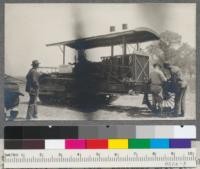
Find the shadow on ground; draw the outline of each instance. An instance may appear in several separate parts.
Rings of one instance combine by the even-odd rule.
[[[142,107],[137,107],[127,106],[123,106],[109,105],[111,106],[107,106],[102,109],[106,111],[111,111],[121,113],[127,113],[127,116],[134,117],[153,117],[157,116],[156,114],[151,112],[148,108]]]
[[[51,108],[53,109],[54,108],[61,108],[70,110],[77,111],[84,113],[90,113],[95,112],[100,109],[102,109],[103,106],[101,105],[83,105],[85,106],[81,105],[79,105],[73,104],[75,105],[69,104],[50,104],[52,105],[48,104],[44,104],[40,102],[38,102],[37,105],[40,106]],[[21,102],[20,104],[27,105],[28,108],[28,102],[24,101],[25,102]]]

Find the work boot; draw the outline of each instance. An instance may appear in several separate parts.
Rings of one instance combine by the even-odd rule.
[[[177,117],[184,117],[184,114],[180,113],[182,114],[177,114]]]
[[[175,112],[174,115],[174,117],[181,117],[183,115],[179,112],[180,113],[176,112]]]
[[[31,117],[27,115],[26,118],[26,120],[30,120],[31,118]]]
[[[18,111],[12,110],[10,112],[10,119],[14,120],[17,116],[18,115]]]
[[[33,114],[32,118],[33,117],[34,118],[38,118],[37,114]]]
[[[31,119],[33,112],[33,107],[34,106],[30,105],[28,107],[26,119],[29,120]]]
[[[38,114],[37,110],[37,106],[36,103],[33,107],[34,109],[34,113],[32,115],[33,118],[38,118],[37,114]]]
[[[181,117],[184,117],[185,113],[185,111],[183,109],[181,112]]]

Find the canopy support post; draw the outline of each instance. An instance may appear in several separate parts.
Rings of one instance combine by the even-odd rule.
[[[140,45],[139,47],[139,43],[135,44],[137,45],[137,51],[139,51]]]
[[[114,47],[115,46],[111,45],[111,57],[113,57],[114,53]]]
[[[122,61],[122,65],[124,65],[124,60],[126,53],[126,48],[127,44],[126,46],[125,36],[123,39],[123,52]]]
[[[63,45],[63,65],[65,65],[65,45]]]

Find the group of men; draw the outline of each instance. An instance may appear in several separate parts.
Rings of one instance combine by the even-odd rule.
[[[163,100],[168,98],[167,97],[166,87],[167,82],[169,82],[171,88],[171,92],[175,93],[175,97],[174,104],[175,102],[173,114],[175,116],[184,116],[185,112],[185,95],[187,87],[186,81],[184,80],[183,75],[179,67],[173,65],[168,62],[164,62],[163,65],[163,66],[160,66],[162,65],[157,63],[153,64],[153,70],[150,74],[150,89],[153,95],[153,105],[155,106],[162,107]],[[170,77],[168,80],[167,78],[163,72],[162,69],[162,67],[168,71],[170,75]]]
[[[187,85],[184,79],[181,71],[179,67],[171,65],[169,62],[164,62],[163,67],[164,69],[168,70],[170,74],[170,79],[167,79],[161,68],[162,68],[162,66],[161,65],[157,63],[153,64],[153,70],[150,74],[150,89],[153,95],[153,103],[155,106],[162,107],[161,105],[165,96],[164,95],[164,87],[168,80],[170,80],[171,86],[173,87],[173,91],[175,95],[174,116],[184,116],[185,110],[185,94],[187,87]],[[39,89],[39,74],[37,70],[39,66],[39,64],[38,60],[34,60],[32,63],[32,68],[31,68],[26,76],[26,92],[28,92],[30,97],[29,102],[26,119],[28,120],[32,118],[37,118],[38,111],[37,110],[37,100]]]

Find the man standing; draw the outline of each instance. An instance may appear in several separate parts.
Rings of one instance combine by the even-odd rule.
[[[31,68],[26,76],[26,81],[27,79],[26,86],[26,92],[30,93],[29,94],[30,100],[29,98],[29,103],[27,113],[26,119],[28,120],[32,118],[37,118],[37,113],[38,115],[37,108],[37,101],[39,86],[39,81],[38,83],[39,76],[39,72],[38,74],[37,70],[39,66],[39,64],[38,60],[34,60],[33,62],[32,60],[32,68]]]
[[[185,95],[187,87],[186,81],[184,79],[181,71],[179,67],[171,65],[170,63],[166,62],[164,62],[163,67],[168,70],[171,76],[171,78],[170,79],[174,90],[173,90],[175,94],[175,104],[174,111],[177,116],[184,116],[185,112]]]
[[[154,64],[153,65],[153,69],[151,73],[150,74],[150,89],[153,95],[153,104],[155,107],[156,109],[157,105],[160,110],[162,107],[161,104],[162,104],[163,96],[162,97],[163,85],[165,81],[166,83],[167,79],[164,74],[161,70],[161,65],[157,63],[156,63]],[[162,110],[159,111],[161,111],[162,114]]]

